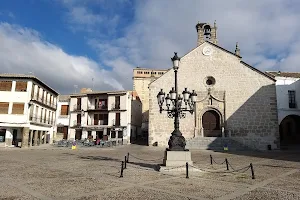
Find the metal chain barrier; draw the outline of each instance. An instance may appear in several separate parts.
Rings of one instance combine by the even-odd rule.
[[[221,163],[217,163],[212,157],[212,161],[216,164],[218,165],[222,165],[227,161],[225,160]]]
[[[191,165],[191,167],[205,172],[214,173],[229,173],[234,174],[234,172],[238,172],[243,173],[250,169],[250,165],[242,168],[233,170],[234,171],[229,171],[225,170],[219,171],[217,170],[213,171],[205,169],[202,169],[200,168],[189,164],[190,167]],[[242,171],[243,170],[245,171]]]
[[[250,169],[251,169],[252,180],[253,179],[255,179],[254,171],[252,163],[250,163],[250,165],[237,169],[236,169],[229,163],[227,158],[226,157],[225,161],[219,164],[213,159],[211,155],[210,154],[211,164],[211,166],[213,162],[220,165],[226,163],[226,170],[221,170],[223,171],[217,170],[213,170],[215,171],[200,168],[192,165],[187,162],[186,165],[178,166],[170,168],[165,169],[165,171],[174,170],[172,169],[186,168],[186,178],[189,178],[188,172],[189,170],[189,166],[193,168],[204,172],[213,173],[225,173],[236,174],[237,172],[240,173],[244,173]],[[155,169],[150,169],[133,166],[133,165],[129,163],[129,155],[134,158],[139,160],[148,161],[155,161],[163,159],[164,157],[162,158],[150,160],[142,159],[131,154],[127,153],[127,156],[125,156],[125,160],[121,162],[121,173],[120,178],[123,177],[123,172],[125,168],[126,170],[126,163],[130,164],[130,167],[137,169],[151,171],[155,171]],[[232,170],[232,171],[229,170],[229,166]]]

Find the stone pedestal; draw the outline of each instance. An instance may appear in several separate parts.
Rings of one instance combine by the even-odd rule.
[[[193,165],[193,161],[191,159],[191,152],[189,151],[170,151],[166,150],[165,153],[163,161],[163,165],[167,167],[170,167],[185,166],[186,164],[187,161],[190,165]]]
[[[165,154],[163,161],[163,166],[160,166],[159,171],[166,174],[177,174],[175,175],[181,174],[185,174],[186,172],[186,163],[190,164],[189,165],[189,172],[197,173],[202,171],[196,168],[190,166],[194,165],[193,164],[193,162],[191,159],[191,152],[189,151],[167,151],[166,149]]]

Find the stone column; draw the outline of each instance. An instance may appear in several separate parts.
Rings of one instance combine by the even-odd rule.
[[[39,131],[39,145],[43,144],[42,143],[42,137],[43,131]]]
[[[35,131],[31,130],[30,129],[29,138],[30,141],[29,142],[29,147],[32,147],[32,143],[33,133]]]
[[[44,131],[44,139],[43,144],[46,144],[46,139],[47,133],[48,132]]]
[[[29,131],[29,127],[23,127],[22,130],[22,141],[21,148],[27,148],[28,146]]]
[[[34,132],[34,146],[37,146],[38,136],[38,132],[36,129]]]

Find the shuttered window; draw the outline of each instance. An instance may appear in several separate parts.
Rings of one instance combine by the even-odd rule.
[[[0,81],[0,91],[11,91],[12,85],[12,81]]]
[[[68,115],[69,106],[67,105],[61,105],[61,115]]]
[[[16,86],[15,91],[23,91],[23,92],[27,90],[27,82],[25,81],[16,81]]]
[[[9,104],[8,102],[0,102],[0,114],[8,114],[8,110]]]
[[[24,114],[24,103],[13,103],[12,114]]]

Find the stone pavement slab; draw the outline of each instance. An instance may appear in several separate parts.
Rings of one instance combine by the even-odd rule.
[[[162,163],[165,148],[132,145],[109,148],[79,148],[75,150],[64,148],[56,148],[52,147],[23,149],[15,148],[0,150],[1,169],[0,178],[0,199],[53,199],[57,200],[74,199],[221,199],[299,199],[300,163],[299,153],[292,152],[218,152],[203,150],[192,151],[192,158],[195,167],[210,171],[220,171],[205,173],[190,173],[190,178],[186,179],[184,174],[167,175],[157,171],[157,166]],[[243,173],[227,172],[225,164],[220,165],[214,164],[210,166],[210,154],[219,163],[227,159],[234,169],[239,169],[253,163],[256,179],[252,179],[250,170]],[[124,161],[124,156],[130,153],[129,162],[123,174],[123,178],[120,178],[121,161]]]

